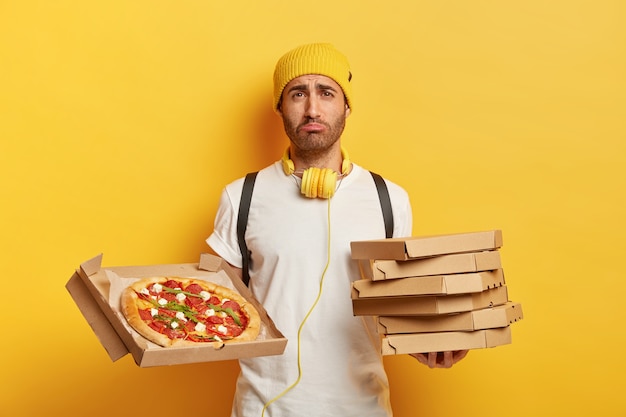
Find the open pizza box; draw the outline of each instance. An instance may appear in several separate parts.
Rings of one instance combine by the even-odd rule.
[[[288,341],[277,328],[262,306],[224,260],[214,255],[202,254],[198,263],[139,266],[126,266],[101,268],[102,254],[81,264],[66,284],[66,288],[112,360],[116,361],[130,352],[138,366],[147,367],[217,361],[282,354]],[[203,345],[188,347],[162,347],[151,342],[140,335],[129,326],[119,307],[121,290],[135,279],[154,276],[173,276],[195,278],[208,280],[236,291],[254,305],[261,318],[261,332],[255,341],[225,344],[218,350],[211,345]]]
[[[351,255],[353,259],[396,260],[400,261],[448,254],[492,250],[496,250],[502,246],[502,230],[490,230],[492,231],[475,232],[441,235],[383,239],[351,242]]]

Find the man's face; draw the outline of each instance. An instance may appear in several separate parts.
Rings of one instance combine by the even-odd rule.
[[[288,83],[283,91],[279,113],[282,118],[286,134],[297,148],[302,151],[317,152],[328,150],[339,139],[345,126],[345,120],[351,111],[346,104],[342,89],[335,81],[328,77],[320,75],[302,75]]]

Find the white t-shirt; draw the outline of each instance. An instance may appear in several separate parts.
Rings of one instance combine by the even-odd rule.
[[[350,174],[338,182],[338,188],[331,200],[307,198],[299,192],[299,180],[285,174],[279,161],[258,173],[249,213],[246,241],[251,254],[250,288],[288,341],[284,354],[240,360],[241,369],[234,400],[232,417],[260,417],[263,406],[296,381],[299,375],[297,355],[299,343],[301,356],[301,379],[294,388],[267,407],[264,417],[318,417],[327,416],[384,417],[391,416],[387,378],[383,367],[375,321],[370,317],[355,317],[352,312],[351,295],[351,282],[359,278],[358,266],[350,257],[350,241],[384,238],[385,233],[380,201],[370,172],[354,164]],[[213,232],[206,242],[231,265],[242,267],[236,231],[237,215],[243,182],[243,178],[228,185],[222,194]],[[394,218],[394,237],[410,236],[412,229],[411,209],[407,193],[397,185],[386,180],[392,203]],[[298,339],[298,329],[318,295],[324,273],[321,298],[304,325]],[[330,261],[324,274],[329,252]]]

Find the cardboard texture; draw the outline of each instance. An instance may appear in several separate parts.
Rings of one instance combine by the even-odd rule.
[[[501,230],[489,231],[418,237],[397,238],[350,242],[352,259],[398,260],[400,261],[418,258],[449,254],[490,250],[496,250],[502,246],[502,234]]]
[[[452,331],[471,331],[495,328],[505,327],[523,319],[522,307],[520,303],[508,302],[506,304],[499,306],[455,314],[438,315],[430,316],[384,316],[378,317],[378,323],[379,333],[384,334],[422,333]]]
[[[417,353],[451,351],[458,350],[488,348],[509,344],[512,342],[510,325],[502,328],[481,330],[466,332],[449,332],[409,334],[389,335],[382,338],[381,351],[382,355],[391,355]]]
[[[451,274],[486,271],[490,270],[501,269],[501,263],[499,251],[484,251],[479,252],[444,255],[427,258],[403,261],[387,260],[358,260],[363,279],[379,280],[412,277]]]
[[[213,255],[203,254],[197,264],[180,264],[101,268],[102,254],[83,263],[66,284],[66,288],[107,352],[114,362],[130,352],[139,367],[149,367],[215,361],[280,354],[284,351],[287,341],[275,325],[265,310],[225,261]],[[123,278],[140,278],[152,276],[166,276],[193,277],[210,280],[219,273],[222,280],[225,275],[232,286],[243,296],[254,305],[261,317],[261,333],[255,341],[226,344],[220,349],[205,345],[186,347],[162,347],[150,342],[131,329],[119,309],[119,300],[109,300],[111,285],[110,276],[114,275]]]
[[[480,292],[489,289],[505,285],[504,275],[502,269],[498,269],[493,271],[486,271],[471,273],[417,277],[401,278],[375,281],[369,280],[360,280],[353,282],[353,286],[358,293],[359,298],[390,296],[400,296],[409,294],[414,295],[448,295]]]
[[[386,316],[433,315],[455,313],[480,309],[504,304],[508,302],[507,286],[502,286],[477,293],[437,296],[422,296],[408,295],[397,297],[379,297],[359,298],[358,292],[353,288],[352,294],[353,312],[355,316],[367,315],[380,316]]]
[[[112,360],[115,361],[126,355],[128,350],[103,312],[98,306],[85,284],[77,273],[74,273],[66,285],[66,288],[77,305],[83,315]]]
[[[523,319],[521,304],[509,301],[499,250],[502,246],[502,232],[498,230],[480,232],[414,237],[385,239],[351,242],[351,257],[358,262],[362,278],[352,283],[353,312],[355,316],[367,315],[378,316],[378,331],[381,336],[381,351],[383,355],[389,355],[487,348],[511,343],[511,324]]]

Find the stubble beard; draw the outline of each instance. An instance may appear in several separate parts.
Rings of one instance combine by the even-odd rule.
[[[283,118],[283,123],[286,134],[302,156],[313,157],[324,153],[334,145],[338,141],[342,134],[345,127],[345,116],[338,117],[330,122],[324,122],[314,119],[308,119],[298,124],[286,118]],[[325,126],[326,130],[323,132],[306,132],[299,130],[305,125],[312,122],[318,123]]]

